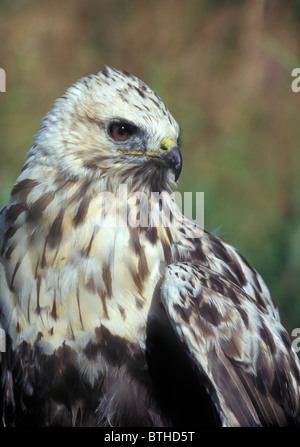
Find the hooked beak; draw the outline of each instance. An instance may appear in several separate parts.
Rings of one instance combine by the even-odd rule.
[[[176,141],[170,137],[165,137],[161,142],[158,150],[154,152],[147,154],[157,158],[162,161],[166,166],[166,167],[170,168],[174,171],[175,177],[175,182],[177,181],[180,175],[182,167],[182,158],[181,153]]]
[[[165,149],[165,152],[161,153],[160,157],[162,158],[167,165],[169,167],[174,171],[175,177],[175,182],[177,181],[180,175],[182,168],[182,156],[180,150],[175,141],[176,140],[173,140],[173,144],[169,148]]]
[[[153,151],[147,151],[123,150],[119,149],[119,152],[128,155],[146,155],[152,158],[157,161],[164,166],[173,170],[175,175],[175,182],[177,181],[180,175],[182,168],[182,156],[179,148],[176,141],[170,137],[165,137],[161,142],[159,148]]]

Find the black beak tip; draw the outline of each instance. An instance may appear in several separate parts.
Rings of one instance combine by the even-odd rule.
[[[177,146],[172,149],[173,150],[177,152],[175,152],[174,161],[174,169],[175,177],[175,181],[176,183],[181,173],[182,167],[182,156],[180,151],[178,147]]]
[[[176,183],[181,173],[182,167],[182,163],[175,165],[174,169],[175,177],[175,181]]]
[[[171,150],[165,153],[162,158],[163,158],[168,168],[172,169],[174,171],[175,177],[175,181],[176,183],[180,175],[182,168],[182,156],[180,151],[178,147],[174,146]]]

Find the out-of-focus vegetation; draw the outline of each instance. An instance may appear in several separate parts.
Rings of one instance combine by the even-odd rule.
[[[24,157],[40,125],[41,118],[50,109],[55,98],[80,77],[97,71],[106,65],[127,70],[141,78],[161,96],[182,127],[184,166],[179,185],[179,191],[205,191],[205,228],[210,231],[221,226],[220,235],[236,247],[264,277],[281,312],[283,322],[290,329],[300,326],[300,121],[300,95],[291,90],[291,69],[300,66],[299,52],[300,32],[300,9],[298,0],[103,0],[97,1],[83,0],[0,0],[0,66],[6,70],[6,93],[0,93],[0,206],[7,202],[10,190],[24,162]]]

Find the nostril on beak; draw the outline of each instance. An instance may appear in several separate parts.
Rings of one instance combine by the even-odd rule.
[[[162,153],[167,152],[168,152],[175,146],[177,146],[177,142],[171,137],[164,137],[160,143],[160,147],[159,148]]]

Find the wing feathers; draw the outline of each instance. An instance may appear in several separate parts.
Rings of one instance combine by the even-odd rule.
[[[223,426],[287,425],[292,422],[300,422],[299,385],[299,369],[296,365],[297,359],[287,335],[280,323],[262,306],[245,292],[242,288],[204,267],[196,264],[178,263],[167,267],[162,287],[162,300],[172,325],[189,352],[199,371],[204,376],[208,386],[214,389],[214,405],[220,409]]]

